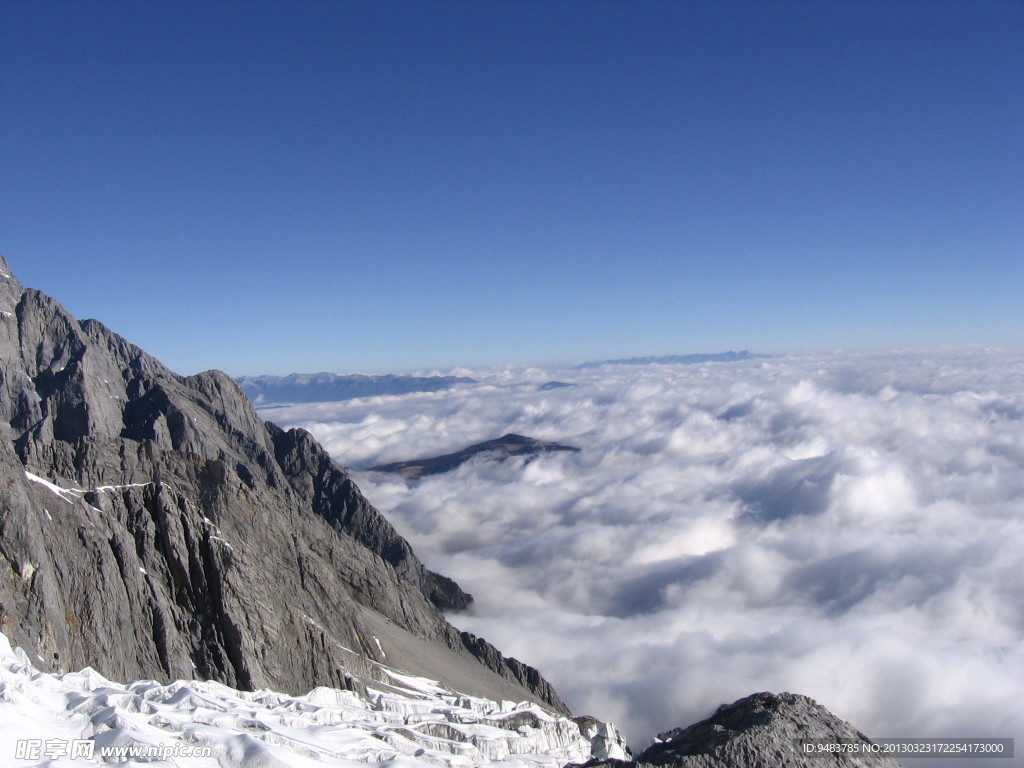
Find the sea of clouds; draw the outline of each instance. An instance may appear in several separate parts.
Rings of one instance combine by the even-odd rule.
[[[655,733],[705,718],[720,704],[763,689],[807,694],[868,734],[880,737],[1024,737],[1024,349],[943,349],[789,356],[696,365],[612,365],[587,370],[522,368],[458,371],[481,382],[445,392],[262,409],[265,419],[309,429],[354,475],[364,492],[410,540],[428,566],[452,576],[477,598],[473,611],[450,619],[543,671],[574,710],[617,722],[635,747],[644,747]],[[506,461],[475,460],[453,472],[412,482],[359,468],[449,452],[510,432],[576,445],[582,451]],[[572,382],[572,388],[540,389],[549,380]]]

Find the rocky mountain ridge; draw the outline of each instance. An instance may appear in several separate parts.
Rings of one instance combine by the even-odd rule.
[[[239,688],[306,690],[321,685],[346,687],[351,661],[339,648],[353,649],[370,661],[390,660],[429,677],[447,669],[452,685],[496,699],[531,699],[562,713],[568,710],[539,673],[447,623],[439,610],[465,608],[472,599],[451,580],[430,571],[308,433],[262,423],[239,386],[216,370],[184,378],[94,320],[76,321],[54,299],[20,285],[0,257],[0,486],[0,631],[57,671],[92,666],[117,679],[208,677]]]

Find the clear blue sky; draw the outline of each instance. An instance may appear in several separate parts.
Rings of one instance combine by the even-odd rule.
[[[140,2],[1,0],[0,5],[0,249],[23,282],[57,297],[79,317],[96,317],[185,374],[216,366],[233,374],[324,370],[376,372],[507,362],[535,362],[735,349],[782,351],[824,347],[1021,341],[1024,329],[1024,5],[1020,0],[792,2],[606,2],[599,0],[456,2]]]

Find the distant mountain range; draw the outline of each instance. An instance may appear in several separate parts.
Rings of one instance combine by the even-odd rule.
[[[391,463],[372,467],[370,471],[399,473],[409,479],[416,479],[423,476],[444,473],[452,470],[476,456],[488,453],[499,459],[504,459],[514,456],[534,456],[542,453],[559,451],[578,452],[580,448],[509,433],[499,438],[472,445],[457,452],[438,456]]]
[[[713,353],[709,354],[702,353],[683,355],[651,356],[588,362],[577,365],[576,369],[585,369],[594,368],[606,365],[645,365],[654,363],[665,364],[696,364],[710,362],[734,362],[767,356],[754,354],[746,350],[738,352]]]
[[[334,402],[362,397],[385,395],[399,395],[417,392],[429,392],[446,390],[456,385],[475,383],[473,378],[452,376],[368,375],[357,374],[347,375],[322,372],[311,374],[293,374],[285,376],[260,375],[235,377],[236,382],[256,406],[284,403]]]
[[[364,397],[443,391],[458,385],[478,383],[475,378],[455,376],[436,376],[340,374],[322,372],[309,374],[235,376],[236,382],[256,406],[320,402],[334,402]],[[590,369],[606,365],[691,364],[710,362],[734,362],[763,356],[744,351],[737,352],[641,357],[588,362],[577,365],[576,369]],[[538,390],[543,391],[576,385],[568,382],[552,381],[539,385]]]

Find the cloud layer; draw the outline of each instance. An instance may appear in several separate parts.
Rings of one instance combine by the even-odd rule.
[[[865,354],[848,353],[698,365],[609,366],[592,370],[473,370],[481,384],[447,392],[264,409],[265,418],[311,430],[341,462],[352,467],[444,453],[511,431],[580,446],[580,454],[551,454],[527,463],[474,461],[451,473],[408,484],[396,477],[355,472],[363,491],[413,543],[426,564],[455,578],[478,598],[472,613],[451,619],[544,671],[573,708],[616,721],[638,747],[658,732],[705,717],[719,704],[761,689],[807,693],[866,732],[880,736],[1024,736],[1024,481],[1024,364],[1019,350],[946,349]],[[551,379],[574,382],[574,387],[540,390]]]

